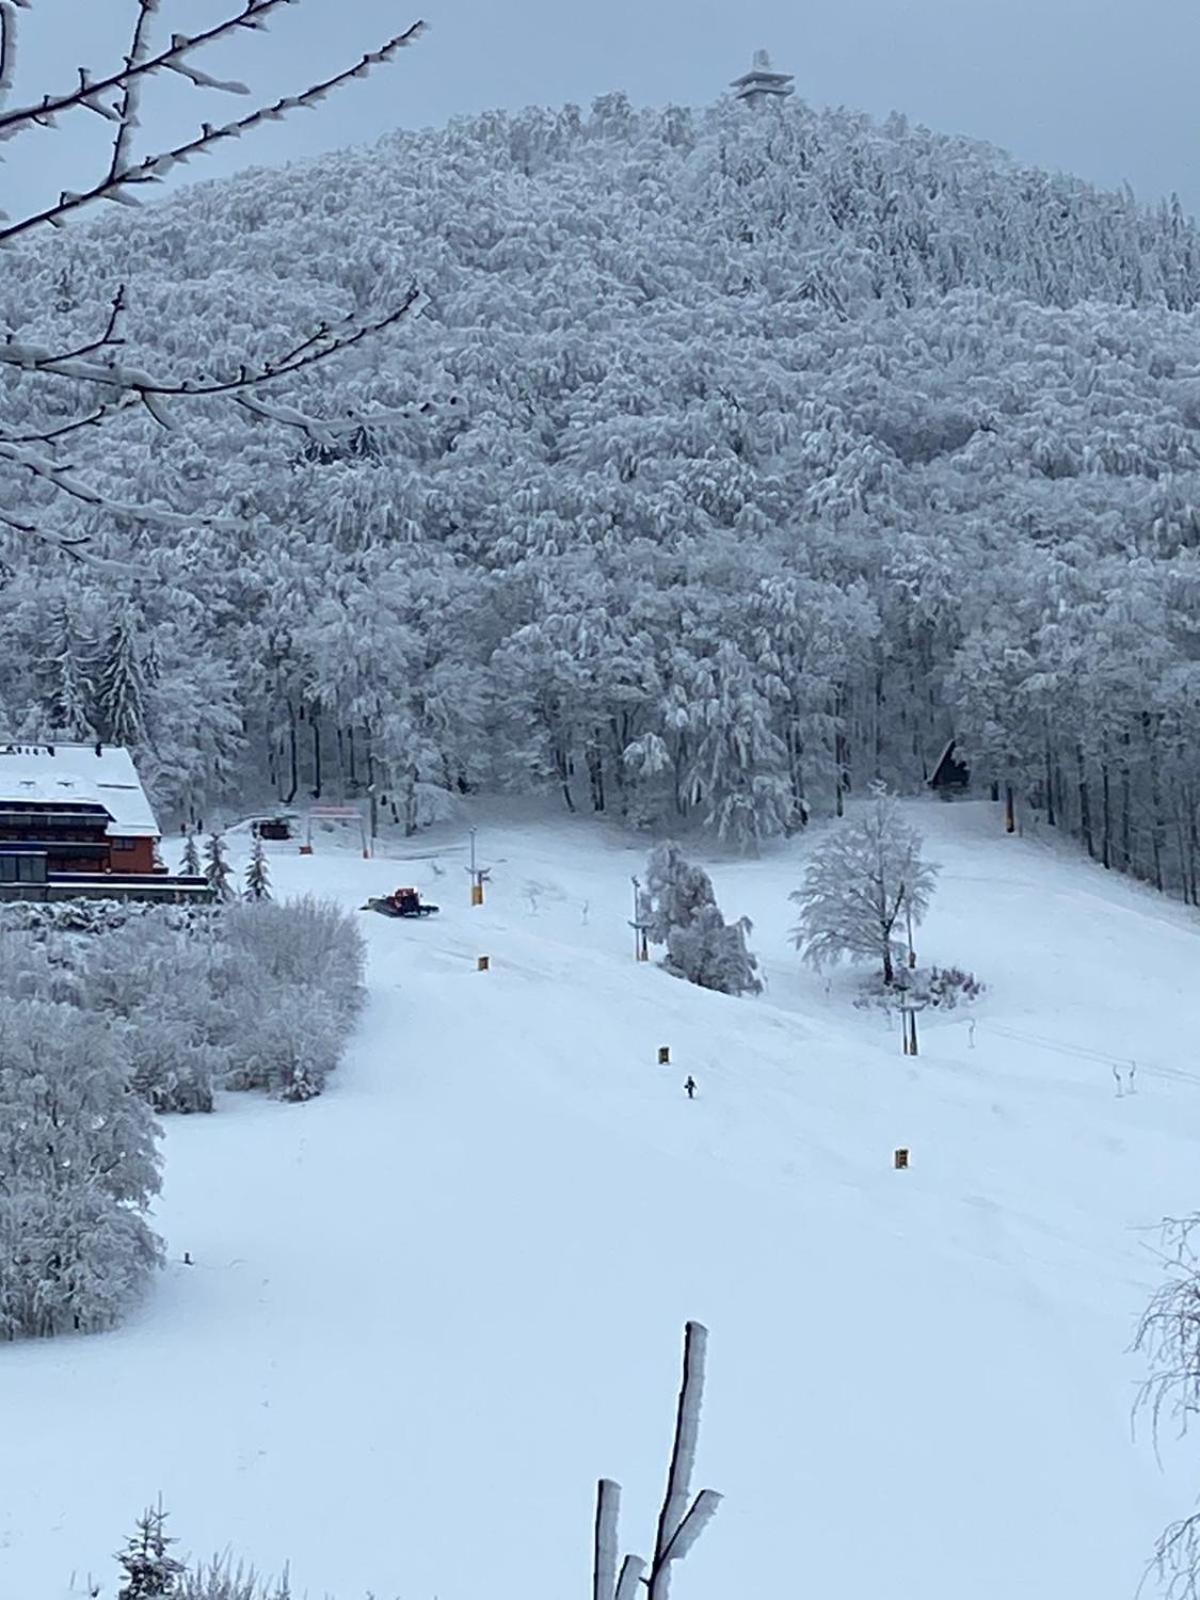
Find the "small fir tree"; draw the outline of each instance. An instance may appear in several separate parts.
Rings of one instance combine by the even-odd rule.
[[[102,665],[96,685],[97,708],[105,739],[122,746],[134,746],[142,740],[144,732],[143,694],[143,671],[137,653],[133,620],[126,612],[118,621],[107,642]]]
[[[209,835],[205,846],[203,870],[205,877],[213,889],[215,898],[219,901],[227,901],[235,897],[230,880],[230,870],[223,835],[215,831]]]
[[[245,899],[259,901],[272,899],[269,874],[262,837],[255,832],[250,860],[247,866],[245,878]]]
[[[182,870],[184,874],[191,876],[201,876],[201,861],[194,830],[189,828],[186,836],[185,847],[182,862]]]
[[[176,1592],[178,1579],[184,1571],[183,1565],[168,1554],[168,1546],[176,1541],[164,1534],[165,1514],[160,1501],[157,1507],[147,1509],[138,1520],[135,1533],[129,1538],[126,1549],[116,1557],[125,1574],[125,1579],[116,1600],[159,1600]]]

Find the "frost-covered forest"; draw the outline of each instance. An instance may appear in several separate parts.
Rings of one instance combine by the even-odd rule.
[[[242,797],[358,794],[371,782],[398,822],[415,829],[471,788],[553,786],[568,805],[753,845],[879,778],[904,791],[922,783],[951,733],[979,779],[997,779],[1107,863],[1196,900],[1200,818],[1200,238],[1180,212],[1020,168],[980,145],[801,105],[637,112],[615,94],[591,109],[484,116],[281,172],[255,172],[37,244],[3,278],[0,316],[19,337],[94,338],[118,283],[128,297],[125,359],[184,375],[235,373],[327,319],[399,299],[417,281],[423,312],[272,392],[329,423],[323,442],[215,404],[129,412],[101,435],[74,434],[68,456],[119,501],[136,497],[227,519],[183,536],[77,506],[90,553],[126,564],[115,573],[12,538],[4,544],[0,714],[15,733],[98,735],[132,743],[165,810],[205,818]],[[5,369],[8,422],[77,412],[72,386]],[[27,507],[52,492],[26,482]]]

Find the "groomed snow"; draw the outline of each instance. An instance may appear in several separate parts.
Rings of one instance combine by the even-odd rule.
[[[290,1561],[296,1595],[415,1600],[552,1600],[586,1592],[593,1485],[601,1473],[623,1482],[623,1547],[646,1551],[661,1490],[685,1318],[709,1325],[710,1365],[696,1485],[721,1489],[726,1502],[673,1581],[673,1600],[782,1596],[911,1600],[1129,1600],[1161,1524],[1191,1508],[1200,1462],[1186,1447],[1159,1470],[1148,1438],[1131,1439],[1129,1408],[1143,1366],[1126,1348],[1157,1267],[1145,1227],[1196,1206],[1200,1086],[1196,918],[1041,841],[1003,837],[994,806],[913,806],[943,877],[920,947],[922,959],[968,966],[988,982],[972,1041],[963,1013],[922,1022],[922,1056],[902,1058],[898,1032],[798,967],[785,940],[806,840],[754,862],[711,862],[722,909],[751,915],[770,988],[761,999],[732,1001],[633,963],[629,881],[645,851],[585,821],[479,817],[481,857],[494,867],[486,906],[469,908],[462,829],[446,828],[401,861],[365,861],[320,833],[314,858],[274,847],[275,889],[337,895],[349,905],[408,881],[444,908],[428,923],[362,918],[370,944],[370,1005],[347,1060],[325,1098],[299,1108],[229,1097],[214,1117],[170,1120],[160,1220],[173,1259],[150,1302],[113,1335],[0,1348],[0,1600],[58,1600],[92,1572],[114,1593],[112,1554],[140,1508],[160,1493],[188,1553],[229,1547],[270,1571]],[[1133,1061],[1136,1093],[1117,1097],[1112,1066]],[[895,1146],[911,1148],[911,1170],[892,1170]]]

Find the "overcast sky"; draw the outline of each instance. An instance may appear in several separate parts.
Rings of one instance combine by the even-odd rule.
[[[586,107],[595,95],[622,88],[636,104],[708,103],[748,64],[754,47],[768,47],[777,66],[795,74],[797,94],[814,105],[842,104],[883,116],[895,108],[936,129],[988,139],[1027,161],[1114,186],[1127,182],[1146,200],[1177,191],[1191,214],[1200,214],[1200,91],[1200,0],[805,0],[486,0],[432,0],[410,13],[405,0],[305,0],[282,10],[267,33],[242,35],[236,51],[208,52],[205,69],[245,78],[259,95],[277,94],[323,75],[422,14],[431,29],[413,50],[324,105],[195,164],[194,174],[207,176],[374,139],[392,128],[437,125],[460,113],[572,101]],[[77,65],[111,66],[124,47],[121,24],[133,16],[132,0],[37,0],[24,12],[15,102],[72,83]],[[63,186],[84,186],[83,163],[103,162],[104,123],[78,112],[53,132],[35,132],[3,146],[2,203],[10,215]],[[173,78],[150,97],[143,111],[145,140],[182,135],[191,117],[215,118],[246,103],[202,94]],[[162,28],[191,29],[226,12],[230,0],[161,0]]]

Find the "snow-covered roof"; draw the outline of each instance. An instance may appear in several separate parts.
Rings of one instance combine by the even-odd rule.
[[[89,744],[34,744],[0,739],[0,802],[76,803],[103,806],[111,818],[107,831],[109,836],[159,838],[160,832],[129,752],[117,746]]]

